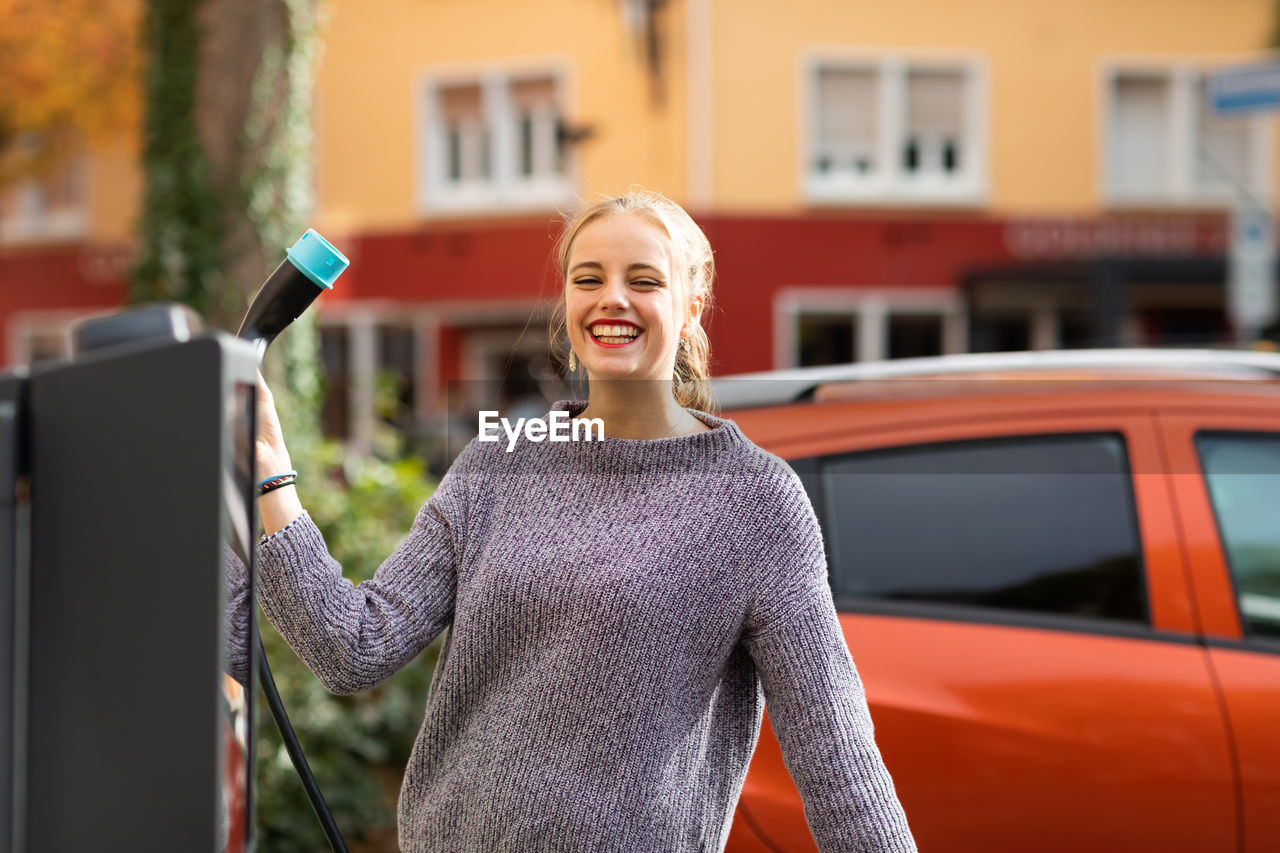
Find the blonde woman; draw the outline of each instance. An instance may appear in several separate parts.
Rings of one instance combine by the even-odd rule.
[[[558,402],[552,410],[604,422],[604,441],[472,441],[452,465],[403,542],[371,579],[352,588],[289,484],[259,498],[266,538],[260,549],[262,600],[267,616],[327,687],[339,694],[367,689],[387,678],[448,629],[398,803],[400,845],[408,853],[486,853],[538,851],[697,853],[723,851],[766,701],[790,771],[798,785],[814,837],[822,851],[915,851],[913,838],[874,739],[864,692],[840,629],[827,582],[821,532],[801,484],[784,462],[754,446],[731,421],[714,416],[706,384],[708,345],[700,321],[710,304],[714,267],[708,239],[680,207],[657,193],[637,191],[588,206],[566,226],[557,249],[564,294],[555,314],[570,347],[570,364],[589,380],[589,400]],[[258,471],[288,471],[291,465],[266,386],[262,386]]]

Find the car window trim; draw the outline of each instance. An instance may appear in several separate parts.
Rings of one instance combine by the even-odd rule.
[[[820,458],[862,451],[838,450],[816,455],[799,450],[813,443],[837,440],[854,440],[883,435],[890,435],[900,428],[921,429],[980,426],[988,424],[1005,425],[1011,422],[1020,424],[1044,421],[1049,414],[1041,409],[1012,408],[995,414],[924,416],[914,412],[903,413],[900,420],[877,422],[871,425],[846,427],[832,426],[778,438],[768,442],[768,449],[788,462],[793,462],[800,459]],[[1088,420],[1098,418],[1114,419],[1117,424],[1130,419],[1149,417],[1152,411],[1127,402],[1116,402],[1114,407],[1099,405],[1071,410],[1069,418]],[[1005,434],[988,436],[984,431],[971,438],[959,438],[954,441],[981,440],[985,438],[1002,438]],[[1075,434],[1079,432],[1097,432],[1097,430],[1068,430],[1064,432],[1060,428],[1052,434]],[[906,445],[885,445],[884,449],[901,446],[913,446],[910,442]],[[1066,418],[1060,416],[1053,419],[1060,423]],[[818,403],[813,405],[832,405],[836,404]],[[1009,432],[1010,436],[1023,434]]]
[[[1228,639],[1217,637],[1209,637],[1204,640],[1207,647],[1237,651],[1243,651],[1274,656],[1280,656],[1280,639],[1265,637],[1254,637],[1241,640]]]
[[[924,602],[877,599],[840,595],[833,598],[838,613],[850,615],[877,615],[1031,629],[1189,644],[1200,644],[1200,638],[1190,633],[1157,629],[1148,624],[1066,615],[1007,610],[941,602]]]

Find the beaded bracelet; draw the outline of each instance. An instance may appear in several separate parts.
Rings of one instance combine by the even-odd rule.
[[[295,483],[298,475],[296,470],[291,470],[282,474],[278,474],[263,480],[256,486],[259,497],[277,489]]]

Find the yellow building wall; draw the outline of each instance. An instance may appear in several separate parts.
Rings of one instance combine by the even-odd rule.
[[[420,104],[425,76],[460,69],[508,68],[543,60],[566,70],[567,121],[594,128],[595,136],[576,149],[580,196],[621,190],[632,182],[659,189],[696,209],[732,213],[796,214],[811,208],[802,191],[804,61],[816,52],[977,59],[985,69],[987,85],[987,193],[976,209],[995,215],[1095,214],[1108,208],[1100,194],[1104,137],[1102,72],[1110,61],[1211,62],[1255,55],[1269,36],[1275,12],[1270,0],[963,0],[913,0],[901,4],[867,0],[671,0],[659,14],[664,49],[661,100],[654,100],[638,33],[630,30],[618,0],[330,0],[315,91],[317,227],[335,233],[404,229],[437,220],[417,200]],[[89,174],[90,242],[129,242],[140,205],[141,183],[136,135],[96,139]],[[703,139],[689,115],[691,105],[710,104],[710,174],[704,177],[709,200],[687,197],[701,179],[696,149]],[[689,42],[696,52],[709,40],[711,93],[690,92]],[[896,208],[888,203],[846,206],[852,210]],[[476,215],[482,218],[512,215],[496,208]],[[689,27],[705,11],[706,31]]]
[[[417,147],[424,144],[418,127],[422,80],[426,75],[465,69],[503,68],[546,60],[566,69],[567,120],[595,128],[595,137],[578,147],[579,191],[584,196],[620,189],[635,181],[679,196],[685,181],[685,128],[683,20],[680,1],[661,12],[665,16],[664,97],[660,103],[653,102],[638,39],[624,23],[619,3],[606,0],[540,0],[531,3],[506,0],[336,0],[332,3],[316,92],[318,214],[321,222],[335,230],[403,228],[427,219],[417,203]]]
[[[88,242],[98,245],[127,245],[134,241],[138,216],[141,210],[143,184],[140,161],[140,149],[137,134],[131,131],[99,136],[93,140],[87,178],[87,201],[89,220]]]
[[[1103,136],[1102,70],[1111,59],[1146,57],[1179,60],[1241,57],[1262,50],[1273,26],[1274,4],[1265,0],[976,0],[913,0],[897,4],[873,0],[813,0],[782,4],[773,0],[717,0],[714,4],[714,195],[718,210],[792,213],[806,206],[800,188],[801,58],[811,51],[828,49],[913,56],[978,57],[986,64],[988,87],[988,192],[983,209],[996,214],[1036,212],[1093,213],[1099,211]]]

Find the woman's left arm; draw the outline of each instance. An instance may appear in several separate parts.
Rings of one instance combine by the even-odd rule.
[[[775,518],[785,529],[774,530],[762,555],[767,575],[745,623],[743,639],[763,684],[770,721],[781,745],[784,761],[803,798],[807,822],[822,853],[903,853],[917,850],[903,810],[877,746],[863,685],[844,639],[828,584],[820,529],[803,490],[797,499],[786,500]]]

